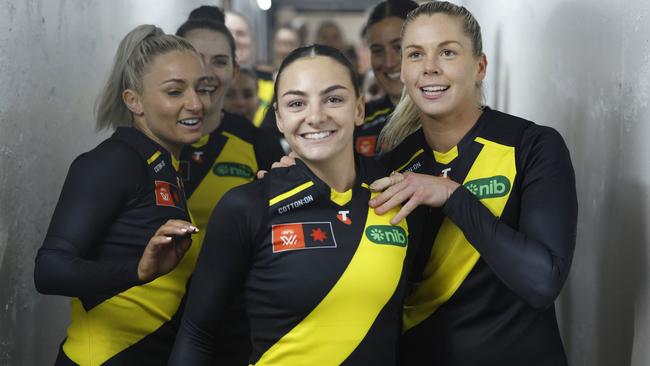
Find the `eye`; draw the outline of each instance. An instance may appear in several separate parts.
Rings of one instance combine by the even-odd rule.
[[[287,107],[292,108],[299,108],[303,106],[304,106],[304,102],[301,100],[292,100],[287,103]]]
[[[448,49],[443,49],[441,53],[441,56],[446,57],[452,57],[456,55],[456,52],[453,51]]]
[[[412,59],[417,59],[421,57],[422,55],[420,51],[412,51],[407,53],[407,58]]]
[[[344,100],[342,97],[338,96],[328,96],[326,99],[326,101],[327,103],[338,104],[343,102]]]
[[[384,52],[382,47],[371,47],[370,50],[372,55],[379,55]]]
[[[179,90],[169,90],[165,93],[169,96],[179,96],[183,93]]]

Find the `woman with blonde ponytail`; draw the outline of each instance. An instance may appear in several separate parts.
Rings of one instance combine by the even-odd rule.
[[[191,243],[191,235],[197,232],[188,211],[182,183],[177,173],[179,155],[184,145],[197,141],[202,136],[202,121],[214,89],[195,50],[187,41],[172,35],[167,35],[154,25],[142,25],[129,32],[119,45],[112,70],[96,107],[98,129],[115,129],[114,134],[95,148],[75,159],[70,168],[43,244],[37,255],[34,278],[37,290],[42,293],[73,297],[71,321],[55,365],[165,365],[174,340],[187,280],[192,272],[199,248]]]
[[[567,148],[562,138],[555,130],[489,108],[481,102],[481,85],[487,71],[487,59],[483,51],[479,24],[466,8],[443,1],[423,3],[408,15],[403,28],[401,78],[404,84],[404,93],[382,135],[383,160],[397,172],[372,183],[371,188],[384,192],[369,202],[379,215],[402,205],[392,223],[398,222],[419,205],[429,206],[428,228],[431,239],[418,253],[412,273],[413,289],[405,303],[399,365],[489,366],[494,365],[567,365],[555,315],[554,302],[567,278],[575,244],[577,205],[574,173]]]

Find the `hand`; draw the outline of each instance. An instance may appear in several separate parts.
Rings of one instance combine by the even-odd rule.
[[[274,162],[271,167],[271,169],[286,167],[290,166],[295,165],[295,159],[298,157],[296,153],[292,151],[289,154],[282,157],[279,162]],[[256,175],[258,179],[262,179],[268,172],[265,170],[259,170]]]
[[[189,248],[191,244],[191,234],[197,233],[198,229],[190,223],[182,220],[169,220],[160,227],[149,241],[139,262],[138,267],[138,276],[141,281],[148,282],[168,273],[175,268]]]
[[[382,178],[374,182],[369,186],[371,190],[376,192],[383,191],[381,194],[370,200],[369,205],[374,208],[376,213],[381,215],[396,207],[406,201],[400,210],[391,220],[391,224],[396,225],[409,214],[419,205],[426,205],[432,207],[440,207],[445,204],[447,200],[451,195],[460,185],[451,179],[409,172],[403,174],[394,172],[388,177]]]

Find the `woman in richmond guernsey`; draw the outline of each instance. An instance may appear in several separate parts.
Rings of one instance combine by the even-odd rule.
[[[180,26],[176,34],[188,40],[196,49],[203,59],[212,81],[217,88],[216,92],[212,94],[212,105],[203,125],[204,136],[196,143],[186,146],[181,153],[181,170],[188,199],[188,205],[199,231],[195,238],[195,243],[201,243],[211,213],[219,201],[228,190],[253,180],[258,169],[268,169],[271,163],[282,156],[283,151],[276,139],[266,135],[243,116],[227,112],[223,110],[227,93],[232,86],[240,68],[235,60],[235,42],[230,32],[223,23],[219,23],[206,19],[190,19]],[[235,365],[245,365],[251,350],[247,320],[242,297],[237,295],[233,302],[225,324],[215,342],[217,348],[215,359],[216,364]]]
[[[130,32],[120,43],[109,79],[98,101],[97,124],[98,129],[115,128],[115,133],[94,149],[78,157],[71,165],[45,239],[36,259],[35,283],[39,292],[73,297],[71,322],[57,359],[56,365],[166,365],[176,332],[180,305],[199,250],[198,245],[191,245],[190,235],[198,231],[191,222],[181,180],[177,174],[178,160],[183,146],[197,141],[202,135],[202,123],[211,94],[215,91],[197,53],[189,42],[172,35],[166,35],[156,26],[142,25]]]
[[[397,173],[374,184],[373,188],[385,191],[370,202],[380,215],[404,205],[392,221],[397,222],[418,205],[431,206],[427,227],[430,236],[414,263],[415,287],[406,300],[400,358],[403,365],[567,365],[553,304],[568,275],[575,244],[577,205],[574,175],[568,151],[562,138],[555,130],[485,107],[481,101],[481,84],[486,74],[487,62],[483,51],[479,24],[465,8],[446,2],[429,2],[421,5],[408,15],[403,28],[401,76],[406,90],[381,137],[382,145],[387,152],[383,158]]]
[[[400,98],[403,87],[400,77],[401,30],[407,14],[418,6],[415,2],[408,0],[389,0],[380,2],[371,11],[366,24],[365,34],[370,53],[370,60],[374,75],[378,84],[386,93],[385,97],[366,103],[364,123],[355,129],[355,148],[358,153],[365,156],[375,156],[378,147],[377,143],[378,137],[388,118]]]
[[[363,121],[364,107],[352,65],[339,51],[331,47],[315,45],[294,50],[283,62],[276,77],[274,106],[278,125],[298,157],[296,166],[274,169],[263,179],[232,189],[219,203],[210,219],[204,244],[193,280],[186,311],[170,362],[171,365],[210,365],[214,354],[214,338],[223,324],[228,304],[233,295],[243,288],[250,322],[253,349],[249,364],[260,365],[387,365],[395,365],[407,264],[414,233],[410,232],[404,219],[393,225],[388,222],[397,209],[384,216],[376,215],[367,205],[372,196],[367,184],[386,173],[375,162],[355,157],[352,140],[354,127]]]

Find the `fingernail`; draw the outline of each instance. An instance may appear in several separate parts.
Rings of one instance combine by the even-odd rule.
[[[170,237],[166,237],[165,239],[166,241],[170,241],[174,238]]]

